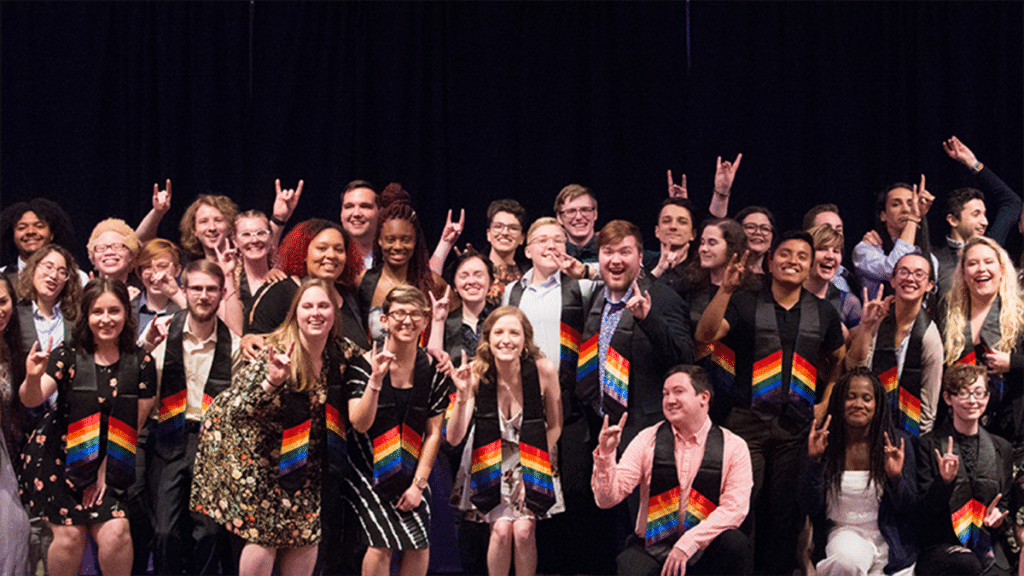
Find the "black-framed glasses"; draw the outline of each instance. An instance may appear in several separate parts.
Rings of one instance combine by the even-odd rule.
[[[426,314],[418,310],[409,311],[405,310],[393,310],[386,315],[391,319],[397,322],[404,322],[405,320],[410,318],[414,321],[418,321],[425,318]]]

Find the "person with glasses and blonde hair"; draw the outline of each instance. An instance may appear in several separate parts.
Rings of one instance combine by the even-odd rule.
[[[429,321],[431,309],[426,296],[417,288],[403,284],[390,290],[384,300],[381,322],[388,333],[382,345],[374,343],[369,353],[353,359],[346,372],[349,420],[352,430],[348,438],[348,455],[353,469],[342,486],[343,493],[362,526],[367,549],[362,566],[363,576],[385,576],[389,573],[393,552],[398,551],[402,556],[401,573],[408,576],[426,575],[429,561],[430,491],[427,481],[441,444],[443,420],[452,380],[437,369],[436,361],[417,344]]]
[[[134,298],[141,290],[141,282],[132,275],[133,261],[140,249],[140,243],[135,231],[123,220],[115,218],[109,218],[102,221],[94,227],[87,245],[89,258],[93,265],[97,276],[119,280],[129,287],[129,297]]]

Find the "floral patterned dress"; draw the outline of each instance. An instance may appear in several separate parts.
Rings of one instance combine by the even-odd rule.
[[[81,506],[82,493],[72,489],[65,479],[66,444],[69,415],[69,401],[76,367],[75,350],[62,343],[50,356],[46,373],[57,382],[57,400],[55,408],[47,412],[34,432],[30,436],[22,455],[23,468],[21,493],[32,517],[41,517],[53,524],[74,525],[104,522],[113,518],[126,517],[126,508],[123,492],[108,485],[101,504],[87,510]],[[96,382],[100,410],[103,416],[99,447],[101,460],[106,456],[107,418],[110,412],[111,400],[121,392],[127,394],[137,393],[139,399],[153,398],[155,390],[156,372],[150,355],[140,351],[135,355],[122,353],[118,362],[110,366],[97,365]],[[140,361],[139,382],[117,382],[118,367],[121,361]]]
[[[265,357],[246,366],[234,376],[232,386],[217,397],[205,414],[201,426],[199,446],[194,466],[191,505],[193,510],[206,514],[248,542],[271,548],[293,548],[316,544],[321,538],[321,482],[326,453],[325,405],[327,401],[327,377],[331,362],[325,357],[321,376],[316,385],[307,390],[311,418],[307,461],[304,486],[291,493],[280,486],[278,480],[284,413],[281,392],[266,393],[261,384],[267,375],[268,363]]]

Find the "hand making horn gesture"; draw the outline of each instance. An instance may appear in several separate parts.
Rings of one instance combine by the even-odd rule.
[[[1009,513],[1009,510],[1000,512],[997,506],[1002,497],[1002,493],[998,493],[986,510],[986,513],[983,522],[984,526],[990,528],[998,528]]]
[[[609,417],[606,413],[604,416],[602,427],[599,433],[598,445],[601,453],[606,454],[614,453],[620,442],[622,432],[627,419],[628,413],[624,412],[617,425],[609,426]]]
[[[268,349],[268,364],[267,381],[277,389],[287,380],[290,375],[291,357],[297,343],[293,341],[287,353],[283,354],[278,354],[275,350]]]
[[[53,338],[50,337],[45,351],[41,349],[38,341],[34,342],[32,347],[26,358],[26,377],[31,378],[38,379],[44,374],[48,364],[48,360],[52,349]]]
[[[446,286],[445,294],[440,299],[436,299],[431,291],[426,291],[431,301],[432,321],[437,321],[444,322],[447,318],[449,312],[450,300],[450,286]]]
[[[952,482],[956,477],[959,467],[959,456],[953,453],[953,440],[951,435],[948,440],[948,446],[946,455],[941,454],[938,449],[934,449],[938,461],[939,471],[942,478],[945,482]]]
[[[640,290],[636,280],[634,279],[632,286],[633,290],[633,296],[627,301],[626,306],[637,320],[643,320],[651,310],[652,302],[649,292]]]
[[[675,184],[671,170],[667,170],[668,190],[668,196],[671,198],[688,198],[686,177],[685,173],[681,175],[680,185]]]
[[[272,212],[273,218],[283,222],[287,222],[293,213],[301,196],[304,181],[300,179],[295,189],[282,189],[280,179],[275,179],[275,186],[276,192]]]
[[[237,251],[229,238],[223,237],[221,241],[215,248],[216,263],[220,266],[225,276],[232,275],[237,264]]]
[[[734,179],[742,158],[741,152],[732,162],[727,161],[723,162],[721,156],[717,157],[716,166],[716,171],[714,185],[714,193],[721,195],[729,195]]]
[[[441,241],[450,244],[454,244],[461,234],[464,229],[465,217],[465,209],[460,209],[460,217],[458,222],[452,222],[452,210],[449,208],[447,215],[445,224],[441,236]]]
[[[896,478],[901,476],[904,462],[905,453],[904,449],[905,447],[904,438],[900,437],[900,441],[898,449],[891,441],[887,432],[883,432],[884,440],[884,447],[885,469],[888,476],[892,478]]]
[[[465,350],[462,350],[461,361],[460,365],[451,372],[450,377],[454,384],[459,397],[463,399],[468,399],[473,395],[472,386],[472,374],[471,365],[467,358]]]
[[[171,180],[167,178],[164,190],[160,190],[158,182],[153,184],[152,209],[159,214],[164,214],[170,209],[171,203],[171,193],[172,189],[171,184]]]
[[[390,369],[391,365],[395,358],[395,354],[386,349],[389,336],[385,336],[383,343],[378,351],[376,342],[373,343],[370,354],[371,366],[371,377],[381,382]]]

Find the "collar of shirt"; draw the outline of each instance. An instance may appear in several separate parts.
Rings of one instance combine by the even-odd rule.
[[[612,299],[610,292],[606,286],[604,289],[604,296],[606,303],[614,308],[624,307],[633,294],[632,283],[624,295],[621,300],[616,301]]]
[[[706,416],[703,424],[697,432],[689,435],[684,435],[677,429],[673,426],[673,434],[676,441],[686,444],[699,444],[705,441],[710,430],[711,424],[710,418]]]
[[[27,264],[27,261],[23,260],[20,256],[17,259],[17,269],[19,273],[24,269]]]
[[[202,347],[211,342],[216,343],[217,337],[216,323],[214,329],[209,336],[203,339],[200,339],[191,328],[191,323],[186,319],[183,328],[183,338],[187,338],[192,343],[198,347]]]
[[[536,268],[532,268],[518,280],[524,289],[529,289],[532,285],[538,290],[544,290],[553,287],[561,287],[561,274],[557,271],[539,285],[534,285],[532,281],[532,277],[535,272]]]
[[[33,317],[38,320],[45,320],[53,322],[63,318],[61,310],[61,302],[59,301],[53,306],[53,317],[49,319],[45,318],[34,299],[31,303]]]
[[[959,241],[947,236],[946,239],[947,244],[952,250],[957,251],[961,249],[966,243]]]

